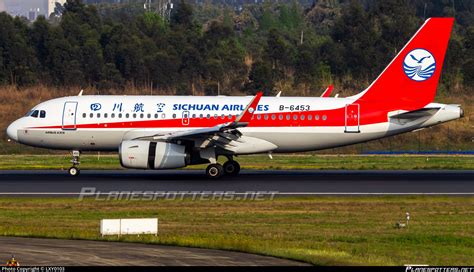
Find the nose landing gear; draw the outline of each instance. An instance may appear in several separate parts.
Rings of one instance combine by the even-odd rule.
[[[68,172],[70,176],[78,176],[80,173],[80,171],[78,167],[80,163],[80,151],[76,150],[73,150],[72,153],[73,158],[70,162],[74,165],[68,169]]]

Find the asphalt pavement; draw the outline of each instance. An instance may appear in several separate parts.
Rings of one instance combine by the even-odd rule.
[[[300,262],[270,257],[237,252],[207,249],[142,244],[134,243],[108,242],[77,240],[43,239],[34,238],[0,237],[0,261],[7,261],[14,255],[20,266],[160,266],[164,265],[169,266],[288,266],[308,265]]]
[[[256,192],[265,192],[280,195],[316,195],[333,194],[338,195],[379,194],[426,194],[469,195],[474,194],[474,171],[438,170],[388,171],[331,171],[309,170],[282,170],[242,171],[237,177],[226,177],[216,180],[208,179],[202,170],[160,170],[156,171],[144,170],[82,170],[79,177],[69,177],[66,171],[52,170],[30,170],[24,171],[6,170],[0,172],[0,195],[44,195],[53,194],[74,196],[80,193],[85,188],[94,188],[95,192],[107,193],[117,191],[188,192],[233,192],[237,193]]]

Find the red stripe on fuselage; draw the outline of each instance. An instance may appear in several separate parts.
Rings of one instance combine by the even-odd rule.
[[[307,111],[272,113],[264,113],[254,114],[252,120],[247,127],[292,127],[299,126],[303,127],[324,126],[345,126],[345,108],[318,111]],[[110,118],[104,119],[97,119],[97,121],[107,121],[84,124],[77,124],[75,128],[81,129],[116,128],[182,128],[205,127],[210,127],[235,120],[235,115],[230,120],[226,114],[224,119],[219,114],[216,119],[213,114],[209,120],[205,117],[201,118],[189,118],[189,125],[183,125],[183,118],[155,120],[128,120],[123,118],[118,122],[110,122]],[[387,121],[387,112],[366,112],[360,116],[360,125],[368,125]],[[39,129],[53,129],[62,128],[61,124],[53,126],[31,127]],[[311,114],[311,120],[307,117]],[[300,119],[303,114],[304,120]],[[361,113],[363,107],[361,105]],[[279,119],[282,115],[282,120]]]

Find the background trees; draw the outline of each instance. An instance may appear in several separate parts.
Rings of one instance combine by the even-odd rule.
[[[172,13],[171,20],[167,22],[157,14],[143,11],[139,2],[129,1],[125,4],[117,4],[112,1],[95,1],[67,0],[61,19],[39,17],[35,22],[31,23],[22,18],[13,18],[5,13],[0,13],[0,85],[29,85],[38,84],[58,86],[94,87],[100,89],[123,89],[128,85],[170,93],[191,94],[228,94],[237,92],[254,93],[259,89],[270,95],[281,89],[289,94],[315,95],[332,82],[352,82],[356,88],[361,88],[376,77],[428,16],[455,16],[456,22],[445,63],[441,89],[448,92],[468,89],[474,86],[474,18],[472,1],[414,1],[383,0],[317,1],[311,5],[306,1],[280,1],[273,3],[228,6],[225,1],[214,1],[212,6],[198,1],[180,1]]]

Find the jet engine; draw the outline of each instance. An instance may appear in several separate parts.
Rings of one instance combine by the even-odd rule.
[[[189,161],[189,156],[185,150],[185,146],[170,143],[160,142],[140,141],[132,140],[130,141],[123,141],[119,147],[119,156],[121,165],[126,168],[139,169],[170,169],[183,167],[187,165]]]

